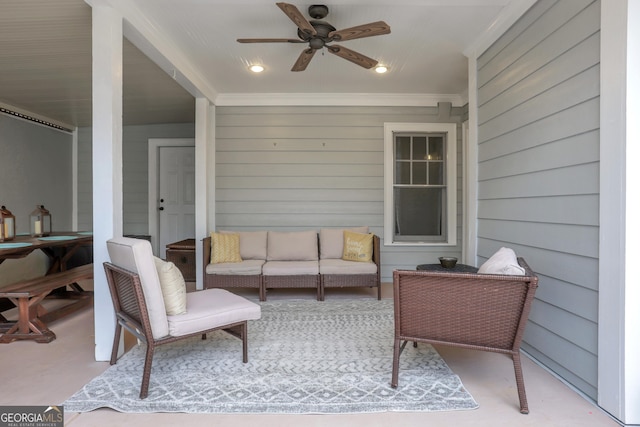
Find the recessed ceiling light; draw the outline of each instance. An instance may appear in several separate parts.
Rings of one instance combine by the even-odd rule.
[[[375,69],[376,72],[382,74],[387,72],[388,70],[388,68],[386,66],[382,65],[378,65]]]
[[[255,73],[259,73],[264,71],[264,67],[261,65],[252,65],[249,67],[250,71],[251,71]]]

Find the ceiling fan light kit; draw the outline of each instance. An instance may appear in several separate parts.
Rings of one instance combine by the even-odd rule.
[[[275,4],[298,26],[297,34],[299,39],[277,39],[273,38],[251,39],[236,39],[241,43],[308,43],[308,48],[304,49],[290,71],[304,71],[313,57],[316,51],[325,48],[329,52],[369,70],[379,64],[376,60],[342,46],[330,43],[380,35],[389,34],[391,29],[384,21],[380,21],[348,28],[342,30],[338,30],[330,24],[321,20],[328,15],[328,7],[324,5],[310,5],[307,12],[314,20],[308,21],[295,5],[279,2]]]

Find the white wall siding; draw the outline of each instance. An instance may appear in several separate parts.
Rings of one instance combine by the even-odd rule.
[[[511,247],[527,260],[540,277],[540,284],[525,335],[523,348],[594,400],[597,396],[597,356],[599,213],[599,111],[600,1],[581,0],[569,1],[540,0],[508,31],[478,59],[478,256],[481,263],[502,246]]]
[[[148,222],[148,138],[193,138],[195,132],[193,122],[183,124],[173,124],[125,126],[123,130],[123,228],[124,234],[149,235]],[[79,229],[88,230],[93,230],[92,221],[91,148],[92,141],[91,128],[80,128],[78,132],[78,223]]]
[[[385,122],[402,122],[425,123],[442,121],[438,107],[216,107],[216,224],[219,229],[253,230],[268,229],[287,231],[368,225],[370,230],[383,238],[384,187],[384,161],[383,126]],[[446,254],[461,256],[461,245],[453,247],[424,247],[390,248],[382,246],[382,281],[392,281],[392,271],[396,268],[414,269],[417,264],[437,261],[437,257]],[[451,115],[444,121],[460,123],[464,108],[452,108]],[[458,195],[458,226],[461,227],[461,191]],[[461,188],[462,163],[458,163],[458,188]],[[458,143],[458,159],[463,158],[460,154],[460,137]]]

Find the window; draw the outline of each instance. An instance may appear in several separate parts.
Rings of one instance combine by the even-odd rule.
[[[386,123],[384,127],[385,141],[385,218],[384,241],[386,245],[456,245],[456,124],[450,123],[417,124],[407,123]]]

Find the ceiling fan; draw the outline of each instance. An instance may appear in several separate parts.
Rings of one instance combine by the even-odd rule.
[[[383,21],[379,21],[348,28],[339,31],[330,24],[321,20],[328,15],[328,7],[324,5],[310,5],[308,11],[313,20],[307,20],[295,5],[282,2],[275,3],[298,27],[298,39],[284,39],[273,38],[251,39],[236,39],[241,43],[308,43],[308,48],[304,49],[290,71],[304,71],[317,51],[325,47],[329,52],[365,68],[369,69],[377,65],[378,61],[342,46],[330,43],[380,35],[390,34],[390,27]]]

